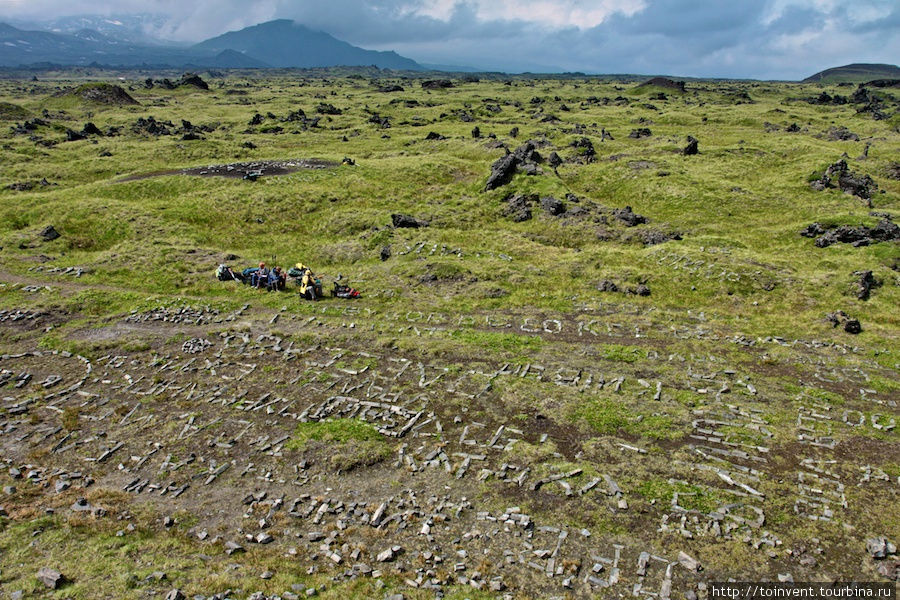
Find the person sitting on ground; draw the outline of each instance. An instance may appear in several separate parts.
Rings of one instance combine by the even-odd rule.
[[[251,286],[258,289],[262,289],[266,287],[268,282],[268,278],[269,272],[264,262],[260,262],[259,267],[255,274],[254,273],[254,278],[251,282]]]
[[[243,274],[234,272],[232,268],[224,264],[220,264],[216,271],[216,276],[219,281],[235,281],[244,282]]]
[[[315,274],[308,268],[298,263],[297,267],[302,271],[302,275],[300,279],[300,294],[304,297],[313,301],[318,299],[317,289],[317,280]]]
[[[269,274],[267,288],[270,291],[279,291],[284,290],[286,279],[285,274],[279,266],[274,266]]]

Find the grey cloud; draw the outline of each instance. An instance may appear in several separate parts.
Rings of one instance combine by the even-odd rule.
[[[770,78],[799,78],[826,67],[853,62],[893,62],[900,53],[900,7],[892,0],[856,0],[824,9],[807,0],[798,0],[787,5],[774,20],[766,21],[776,0],[738,0],[727,2],[698,2],[694,0],[647,0],[645,8],[629,16],[618,13],[592,29],[553,29],[514,13],[504,20],[481,20],[472,4],[459,0],[447,20],[436,19],[407,10],[416,0],[329,0],[325,2],[286,0],[114,0],[102,4],[105,15],[154,12],[166,17],[153,31],[162,37],[196,41],[273,18],[290,18],[365,48],[393,49],[418,61],[467,65],[490,70],[576,70],[588,72],[660,74]],[[0,0],[0,17],[98,13],[95,0],[34,0],[14,4]],[[879,9],[883,16],[864,22],[854,17],[866,9]]]

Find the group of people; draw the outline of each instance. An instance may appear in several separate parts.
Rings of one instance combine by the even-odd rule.
[[[265,289],[269,291],[280,291],[285,289],[287,277],[286,273],[278,266],[273,266],[271,269],[267,268],[265,262],[260,262],[258,268],[250,272],[250,286],[259,289]]]
[[[222,281],[237,281],[257,289],[264,289],[268,291],[281,291],[286,288],[288,277],[292,278],[299,286],[301,295],[310,300],[316,300],[322,297],[322,285],[320,279],[306,266],[301,263],[287,271],[278,266],[267,267],[266,262],[260,262],[258,267],[250,267],[240,272],[236,272],[229,266],[222,264],[217,268],[216,277]]]

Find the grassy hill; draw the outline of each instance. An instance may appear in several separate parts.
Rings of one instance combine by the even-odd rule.
[[[856,63],[821,71],[803,80],[802,83],[823,83],[827,84],[846,83],[862,83],[879,79],[900,79],[900,67],[888,64],[877,64]]]
[[[0,79],[0,104],[9,116],[0,134],[0,473],[0,596],[116,597],[342,598],[475,599],[619,596],[635,590],[688,598],[707,580],[888,580],[893,558],[875,559],[881,538],[900,539],[900,408],[900,242],[889,239],[900,214],[900,98],[893,87],[852,96],[836,85],[691,80],[684,92],[632,96],[636,81],[611,78],[453,78],[451,86],[346,70],[202,73],[211,88],[146,86],[170,73],[46,71],[38,79]],[[326,287],[324,300],[304,300],[295,285],[272,293],[213,276],[220,263],[241,270],[260,264],[311,266]],[[107,90],[118,85],[138,104],[95,103],[56,95],[70,89]],[[362,292],[356,301],[328,295],[337,276]],[[685,154],[689,136],[698,141],[698,154]]]

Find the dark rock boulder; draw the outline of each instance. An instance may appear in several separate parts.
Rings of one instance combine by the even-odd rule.
[[[844,324],[844,330],[848,333],[853,334],[857,334],[861,333],[862,329],[859,320],[855,319],[848,319]]]
[[[565,205],[558,199],[551,197],[542,197],[540,200],[541,208],[547,213],[553,216],[557,216],[562,215],[565,211]]]
[[[676,232],[668,232],[656,229],[645,229],[639,232],[639,239],[647,246],[655,245],[667,242],[671,240],[681,240],[682,238],[680,234]]]
[[[828,138],[833,141],[859,141],[859,135],[850,131],[847,127],[843,126],[836,127],[832,125],[827,134]]]
[[[687,138],[687,145],[682,149],[681,153],[686,156],[691,155],[697,155],[699,152],[699,141],[694,137],[689,135]]]
[[[431,90],[451,88],[454,87],[452,81],[445,79],[440,79],[436,80],[426,80],[421,83],[421,87],[424,89]]]
[[[515,222],[522,222],[532,219],[532,206],[537,200],[537,195],[521,195],[517,194],[506,197],[506,206],[504,209],[504,215],[511,218]]]
[[[596,156],[596,152],[590,139],[586,137],[581,137],[570,145],[575,148],[576,152],[575,160],[580,162],[589,163],[593,162]]]
[[[900,227],[887,219],[883,219],[874,227],[842,225],[827,230],[815,240],[815,246],[822,248],[827,247],[836,243],[848,243],[858,247],[880,242],[900,240]],[[814,223],[801,233],[808,237],[812,237],[809,233],[823,228],[819,225]],[[819,227],[812,230],[814,225]]]
[[[853,274],[858,277],[856,284],[856,295],[859,300],[868,300],[871,294],[872,290],[881,285],[881,282],[877,281],[874,276],[872,271],[860,271]]]
[[[386,245],[381,248],[379,256],[381,261],[387,261],[391,257],[392,253],[390,245]]]
[[[49,225],[40,232],[40,236],[46,241],[52,241],[61,237],[61,234],[57,231],[53,225]]]
[[[319,103],[315,109],[316,113],[324,115],[342,115],[342,110],[329,103]]]
[[[886,174],[888,178],[895,180],[900,180],[900,162],[893,162],[888,166]]]
[[[425,140],[444,140],[447,138],[446,137],[433,131],[431,131],[426,135]]]
[[[428,226],[428,222],[420,220],[407,214],[392,214],[391,217],[393,226],[396,228],[415,228],[426,227]]]
[[[861,176],[851,171],[846,161],[842,159],[829,166],[821,176],[811,181],[810,185],[814,190],[821,191],[830,188],[838,188],[842,191],[870,202],[872,194],[878,187],[869,175]]]
[[[613,212],[613,216],[624,223],[627,227],[632,227],[637,225],[646,223],[647,221],[646,217],[633,212],[631,206],[627,206],[622,209],[617,209]]]
[[[512,179],[519,161],[515,154],[510,153],[500,158],[493,163],[491,167],[491,173],[486,184],[485,191],[489,191],[505,185]]]
[[[632,130],[629,135],[630,138],[637,139],[648,137],[652,136],[652,131],[648,128],[638,128]]]
[[[638,286],[628,288],[627,293],[636,295],[644,297],[652,295],[650,289],[647,285],[643,284],[636,285]]]
[[[552,151],[548,157],[548,161],[549,165],[555,169],[563,163],[562,159],[556,151]]]
[[[603,292],[618,292],[619,290],[618,286],[614,282],[610,280],[602,280],[597,287],[598,291]]]
[[[394,84],[392,85],[387,85],[379,87],[376,91],[383,93],[401,92],[405,91],[403,87],[399,85]]]
[[[66,141],[70,142],[75,141],[84,140],[87,136],[81,133],[75,131],[71,129],[66,129]]]
[[[87,122],[82,129],[81,134],[85,136],[92,135],[100,135],[100,136],[104,135],[102,131],[92,122]]]
[[[818,222],[814,222],[803,229],[799,235],[810,238],[814,238],[821,235],[825,233],[826,229]]]

